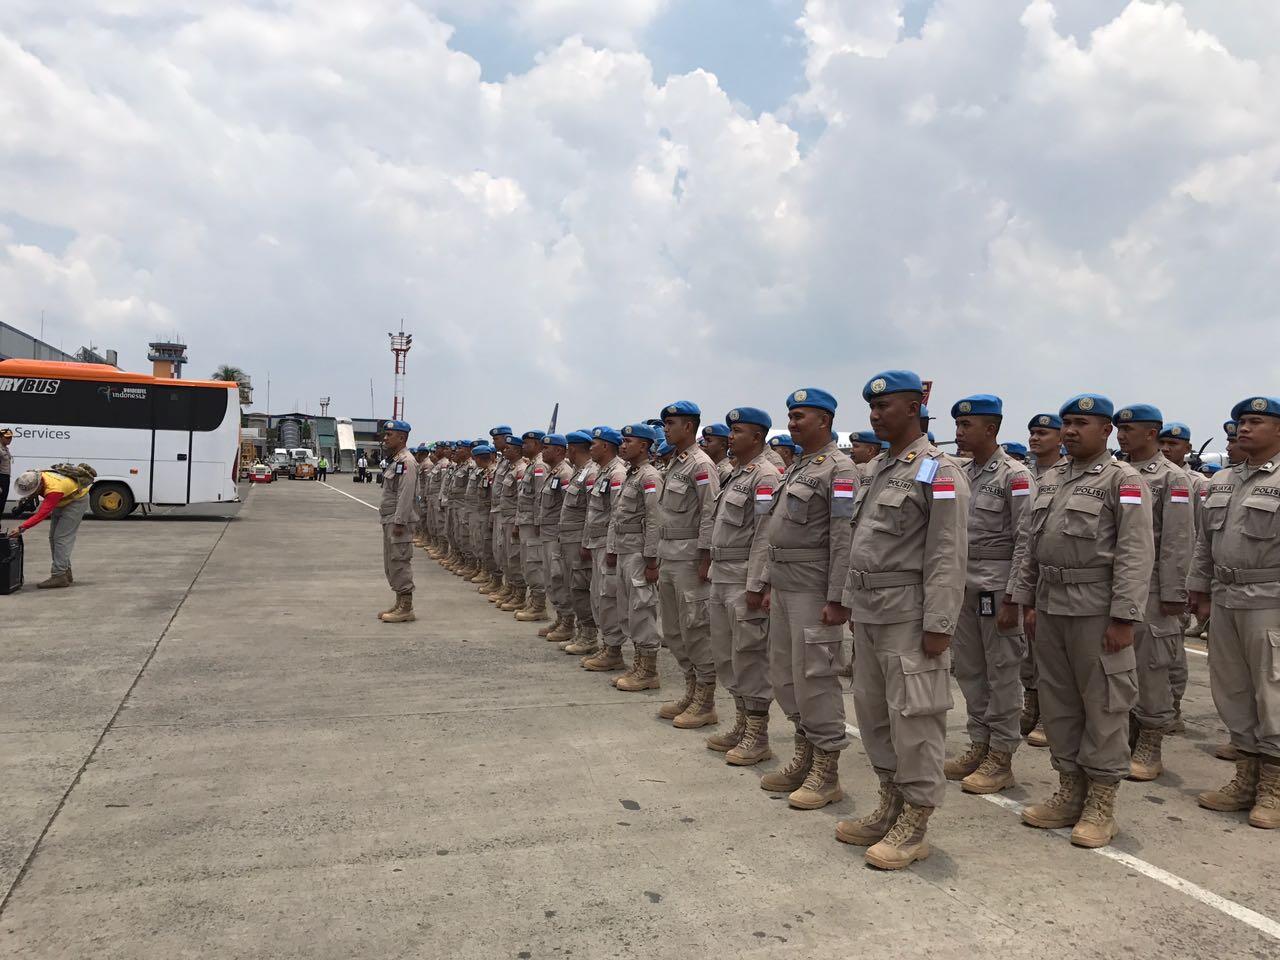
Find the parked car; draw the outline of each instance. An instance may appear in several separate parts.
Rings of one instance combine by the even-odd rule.
[[[261,462],[255,462],[250,469],[249,481],[253,483],[270,483],[275,481],[276,475],[273,469],[269,466]]]

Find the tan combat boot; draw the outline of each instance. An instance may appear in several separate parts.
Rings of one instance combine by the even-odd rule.
[[[499,605],[509,599],[512,590],[512,586],[510,582],[504,579],[501,588],[488,594],[487,598],[489,602]]]
[[[672,720],[673,726],[680,729],[693,729],[718,723],[718,717],[715,707],[715,695],[716,685],[714,681],[708,684],[696,684],[695,694],[688,708]]]
[[[498,605],[498,609],[505,612],[514,612],[523,608],[526,601],[526,588],[522,586],[513,587],[509,597]]]
[[[563,615],[557,612],[556,616],[553,622],[548,622],[547,625],[538,630],[537,636],[546,640],[552,631],[559,629],[563,622]]]
[[[399,603],[399,594],[393,594],[393,602],[391,606],[385,610],[379,612],[376,616],[380,620],[386,615],[395,611]]]
[[[1040,748],[1047,748],[1049,744],[1042,722],[1039,722],[1026,737],[1026,741],[1029,746]]]
[[[1131,755],[1130,771],[1127,779],[1143,782],[1152,781],[1158,778],[1163,771],[1161,751],[1162,739],[1161,731],[1144,729],[1138,732],[1138,738]]]
[[[476,584],[484,584],[489,582],[491,578],[490,573],[482,567],[478,565],[476,574],[470,579],[470,582]]]
[[[1201,793],[1197,798],[1199,805],[1207,809],[1224,812],[1250,810],[1256,802],[1260,772],[1260,764],[1258,756],[1241,753],[1235,763],[1236,771],[1235,777],[1227,784],[1217,790]]]
[[[924,860],[929,856],[930,850],[925,838],[928,821],[934,808],[905,803],[901,812],[893,826],[883,839],[868,849],[864,856],[865,861],[872,866],[886,870],[894,870],[903,868],[918,860]]]
[[[641,656],[641,652],[639,648],[633,648],[633,655],[630,667],[622,675],[615,677],[610,680],[611,685],[616,687],[620,679],[637,675],[641,670],[642,665]]]
[[[768,710],[764,711],[748,711],[746,718],[746,729],[740,742],[726,753],[726,763],[731,765],[750,766],[772,757],[768,734]]]
[[[482,595],[487,596],[493,593],[499,586],[501,581],[490,573],[484,582],[478,587],[477,592]]]
[[[546,639],[551,642],[561,643],[571,640],[574,636],[576,631],[575,624],[575,614],[569,613],[560,616],[558,626],[552,628],[546,635]]]
[[[780,770],[765,774],[760,781],[761,789],[771,792],[793,792],[803,785],[809,774],[814,758],[814,748],[797,729],[794,740],[795,754],[787,766]]]
[[[564,652],[569,655],[591,655],[598,651],[598,634],[596,626],[579,626],[578,632],[572,640],[562,645]]]
[[[613,685],[619,690],[625,692],[636,692],[651,689],[660,689],[660,681],[657,668],[657,656],[656,652],[637,653],[637,667],[634,672],[617,679]]]
[[[989,750],[976,770],[961,780],[961,788],[963,792],[982,795],[995,793],[1015,785],[1014,777],[1011,769],[1012,753],[1004,751]]]
[[[515,612],[515,620],[522,622],[543,622],[550,619],[547,610],[545,594],[531,590],[528,603],[525,608]]]
[[[603,646],[595,656],[585,658],[582,662],[583,668],[591,672],[607,672],[621,669],[626,665],[619,647]]]
[[[947,780],[962,780],[977,770],[988,753],[989,748],[988,744],[972,741],[966,751],[956,758],[947,760],[944,765],[944,775]]]
[[[813,751],[813,761],[808,775],[802,785],[787,798],[791,807],[799,809],[818,809],[832,803],[843,799],[845,795],[838,776],[839,751],[823,751],[815,747]]]
[[[1024,700],[1020,718],[1020,730],[1023,737],[1029,735],[1039,722],[1039,715],[1038,692],[1033,689],[1024,689]]]
[[[681,699],[664,705],[658,712],[658,718],[666,720],[673,720],[687,710],[694,697],[697,687],[696,676],[692,673],[685,676],[685,693]]]
[[[411,593],[404,593],[399,596],[399,600],[396,607],[388,613],[384,614],[379,618],[384,622],[393,623],[411,622],[417,619],[413,610]]]
[[[881,781],[879,792],[879,804],[875,811],[868,816],[854,820],[839,821],[836,826],[836,836],[839,841],[850,844],[869,847],[884,839],[896,823],[904,808],[904,800],[897,786],[890,781]]]
[[[65,571],[60,573],[51,573],[49,578],[36,584],[38,589],[50,589],[65,588],[71,586],[72,582]]]
[[[1099,848],[1109,844],[1119,830],[1114,818],[1115,802],[1119,783],[1103,784],[1090,780],[1087,795],[1082,813],[1071,834],[1071,844],[1087,848]]]
[[[735,723],[733,729],[726,732],[713,735],[705,741],[707,748],[714,751],[725,753],[740,743],[746,731],[747,721],[744,701],[738,697],[734,697],[735,705]]]
[[[1046,829],[1057,829],[1074,825],[1079,819],[1083,811],[1086,788],[1086,779],[1083,774],[1059,771],[1060,787],[1045,803],[1031,805],[1025,808],[1022,814],[1023,822],[1031,826]]]
[[[440,560],[442,556],[439,548],[438,541],[433,540],[427,544],[426,550],[428,557],[434,560]]]
[[[1250,813],[1248,821],[1251,826],[1262,829],[1275,829],[1280,827],[1280,762],[1270,758],[1267,762],[1260,762],[1258,783],[1255,804]]]

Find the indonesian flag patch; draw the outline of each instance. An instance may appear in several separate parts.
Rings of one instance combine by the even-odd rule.
[[[756,489],[755,497],[757,502],[768,501],[772,500],[774,493],[774,489],[769,486],[761,486]]]
[[[695,475],[695,483],[699,486],[703,486],[708,484],[710,478],[709,473],[705,471],[700,472]]]
[[[854,481],[851,479],[834,478],[832,482],[832,495],[833,499],[852,499],[854,496]]]
[[[585,480],[585,487],[589,490],[593,488],[595,484],[596,479],[593,475]]]
[[[1142,502],[1142,493],[1140,484],[1130,483],[1123,483],[1119,488],[1119,503],[1127,505],[1140,505]]]
[[[933,482],[932,487],[934,500],[951,500],[956,499],[956,489],[954,479],[949,477],[936,477]]]
[[[1030,477],[1023,475],[1012,477],[1010,483],[1010,493],[1012,497],[1028,496],[1030,493]]]
[[[610,483],[610,489],[613,491],[620,489],[622,485],[622,481],[617,478],[611,478]]]
[[[643,482],[643,492],[646,494],[655,493],[657,489],[656,481],[650,479]]]
[[[1175,486],[1170,488],[1170,502],[1176,504],[1188,504],[1190,500],[1189,488],[1185,487],[1179,487]]]
[[[534,471],[534,477],[541,477],[545,475],[545,470],[541,467],[536,467]]]

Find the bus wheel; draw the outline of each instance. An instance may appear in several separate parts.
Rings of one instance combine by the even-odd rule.
[[[136,505],[130,491],[125,485],[117,483],[105,483],[93,486],[90,495],[90,507],[95,517],[104,520],[119,520],[129,515]]]

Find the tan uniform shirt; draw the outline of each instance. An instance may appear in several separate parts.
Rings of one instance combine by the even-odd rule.
[[[585,535],[583,544],[588,550],[606,546],[610,518],[625,479],[627,470],[626,464],[616,455],[612,461],[600,468],[588,499],[588,504]]]
[[[548,475],[548,470],[540,455],[529,462],[520,480],[517,493],[516,522],[521,525],[532,525],[536,523],[536,508]]]
[[[727,457],[715,464],[721,488],[727,483],[734,470],[734,466],[728,457]]]
[[[586,526],[588,503],[600,467],[593,461],[588,461],[587,465],[573,472],[566,486],[561,508],[559,527],[559,537],[562,543],[582,543]]]
[[[558,541],[562,508],[568,484],[573,476],[573,469],[566,459],[562,461],[554,468],[546,467],[547,475],[541,489],[535,512],[535,521],[539,538],[549,541]]]
[[[660,502],[662,513],[660,556],[663,560],[697,560],[700,550],[710,550],[715,500],[720,488],[719,476],[714,464],[702,449],[694,445],[674,457],[666,475]]]
[[[1280,459],[1256,467],[1243,463],[1219,471],[1211,477],[1187,588],[1193,591],[1212,594],[1213,602],[1229,609],[1280,609]]]
[[[451,461],[445,461],[445,466],[440,477],[440,486],[438,500],[442,507],[447,509],[451,499],[451,495],[453,476],[458,466]]]
[[[1185,603],[1187,578],[1194,546],[1194,509],[1191,483],[1184,470],[1176,466],[1158,452],[1152,460],[1129,463],[1141,476],[1151,493],[1152,515],[1155,557],[1149,591],[1149,603]]]
[[[417,483],[418,465],[406,448],[397,452],[383,472],[382,497],[379,510],[381,524],[386,525],[403,525],[407,527],[417,522],[419,518],[415,502]],[[406,531],[406,536],[413,536]]]
[[[1048,465],[1042,467],[1038,460],[1033,459],[1027,465],[1034,479],[1039,483],[1048,472],[1066,461],[1070,458],[1062,457]]]
[[[773,465],[765,452],[746,465],[731,472],[717,499],[713,516],[711,578],[713,582],[730,583],[748,582],[748,563],[753,543],[768,519],[780,481],[780,473]],[[757,576],[755,590],[762,590]]]
[[[518,492],[528,464],[528,460],[522,457],[513,463],[509,463],[509,468],[502,481],[502,486],[498,492],[500,503],[500,515],[503,521],[508,523],[515,522],[517,515],[517,508]]]
[[[1203,504],[1208,494],[1209,480],[1205,475],[1184,465],[1182,469],[1189,479],[1192,496],[1193,546],[1194,552],[1194,539],[1203,518]]]
[[[1030,512],[1037,485],[1028,467],[997,447],[995,454],[984,464],[969,463],[964,469],[970,488],[968,523],[968,548],[967,585],[972,590],[1005,594],[1009,589],[1018,534]]]
[[[1028,528],[1028,541],[1012,599],[1023,606],[1035,606],[1050,614],[1065,616],[1110,616],[1120,620],[1139,621],[1144,617],[1154,559],[1151,495],[1132,465],[1114,460],[1106,450],[1082,465],[1069,458],[1046,474],[1040,484]]]
[[[501,492],[504,487],[505,479],[511,468],[511,464],[499,453],[492,469],[490,511],[494,514],[500,514],[501,508]]]
[[[955,631],[964,597],[968,540],[969,482],[961,466],[922,435],[894,458],[885,450],[873,461],[871,477],[862,484],[854,506],[850,569],[844,595],[855,623],[882,624],[903,623],[922,619],[924,631],[951,634]]]
[[[494,503],[494,480],[496,469],[496,465],[492,465],[484,469],[477,467],[476,472],[476,509],[482,515],[491,513]]]
[[[798,456],[782,478],[770,508],[767,524],[752,543],[747,588],[756,592],[767,585],[782,589],[822,592],[827,602],[841,603],[849,567],[850,523],[858,482],[852,461],[831,441],[815,453]]]
[[[608,527],[606,548],[608,552],[615,555],[640,553],[647,559],[656,559],[658,555],[658,532],[660,511],[658,505],[662,483],[659,473],[651,463],[644,462],[639,467],[628,469],[612,510]]]

